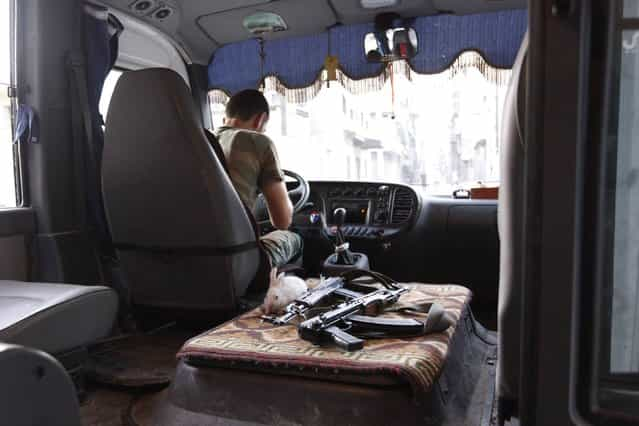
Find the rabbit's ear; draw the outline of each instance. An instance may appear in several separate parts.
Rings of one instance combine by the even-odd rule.
[[[275,281],[277,278],[277,268],[272,268],[270,272],[270,279],[271,281]]]
[[[285,273],[280,273],[277,277],[278,280],[281,280],[285,275]]]

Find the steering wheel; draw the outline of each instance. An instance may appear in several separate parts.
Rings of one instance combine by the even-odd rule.
[[[289,197],[293,203],[293,214],[300,212],[307,203],[310,196],[310,187],[307,181],[300,175],[296,173],[289,170],[282,170],[286,177],[287,176],[293,178],[297,182],[297,186],[290,190],[288,192]]]
[[[288,190],[288,194],[293,204],[293,214],[300,212],[304,207],[308,201],[310,194],[310,187],[307,181],[300,175],[289,170],[283,170],[284,175],[293,179],[294,179],[297,184],[296,186]],[[263,194],[259,193],[255,208],[255,217],[258,222],[262,222],[269,219],[267,207]],[[287,183],[287,189],[289,186]]]

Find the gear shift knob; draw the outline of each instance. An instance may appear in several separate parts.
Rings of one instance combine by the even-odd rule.
[[[345,208],[336,208],[333,213],[333,218],[334,224],[338,227],[340,227],[344,225],[346,217],[347,212]]]
[[[354,265],[355,261],[353,255],[349,249],[349,245],[345,240],[344,236],[341,229],[344,224],[346,219],[347,211],[345,208],[336,208],[333,212],[333,221],[336,227],[336,241],[335,254],[336,258],[335,263],[338,265]]]

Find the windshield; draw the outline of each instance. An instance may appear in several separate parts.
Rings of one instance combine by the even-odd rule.
[[[488,81],[477,68],[468,67],[432,75],[419,75],[411,72],[410,82],[403,74],[396,74],[393,79],[386,82],[382,90],[359,95],[350,94],[339,82],[324,83],[316,97],[302,104],[292,102],[274,88],[278,86],[267,81],[265,94],[272,108],[266,132],[276,144],[283,168],[293,170],[312,180],[380,181],[424,186],[432,194],[451,194],[453,190],[483,184],[493,184],[499,182],[499,154],[501,118],[509,71],[501,71],[501,85]],[[221,126],[224,114],[224,103],[218,103],[221,96],[210,96],[214,127]]]

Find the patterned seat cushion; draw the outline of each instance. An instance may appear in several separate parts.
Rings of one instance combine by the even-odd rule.
[[[411,290],[400,298],[400,303],[411,304],[433,302],[440,303],[455,320],[455,325],[444,332],[403,339],[394,338],[367,340],[362,350],[349,352],[331,346],[319,347],[299,338],[295,324],[277,327],[260,319],[261,312],[258,308],[188,341],[178,353],[178,357],[193,365],[218,366],[254,370],[265,372],[365,383],[388,384],[401,382],[410,384],[415,394],[428,392],[441,373],[448,354],[450,342],[461,317],[468,309],[472,293],[467,288],[455,285],[406,284]],[[396,313],[387,313],[386,316],[400,316]]]

